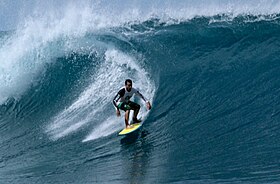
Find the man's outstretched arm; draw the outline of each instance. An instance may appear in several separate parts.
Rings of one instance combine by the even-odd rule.
[[[140,98],[141,96],[141,98],[146,104],[147,109],[150,110],[151,109],[151,105],[149,101],[147,100],[146,99],[138,90],[136,93]]]

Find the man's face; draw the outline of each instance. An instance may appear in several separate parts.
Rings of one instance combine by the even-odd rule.
[[[127,83],[125,86],[127,91],[130,92],[132,87],[132,83],[128,82]]]

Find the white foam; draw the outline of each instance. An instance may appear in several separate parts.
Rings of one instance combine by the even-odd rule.
[[[44,63],[50,62],[48,53],[43,51],[45,49],[36,45],[36,41],[32,38],[27,35],[21,36],[16,35],[0,48],[0,104],[4,102],[8,97],[19,97],[22,92],[24,92],[30,83],[36,82],[37,75],[39,71],[42,71]]]
[[[48,21],[46,21],[46,17],[26,21],[24,25],[17,30],[0,48],[0,104],[10,97],[18,98],[32,84],[37,81],[39,75],[43,72],[45,64],[53,61],[51,59],[65,54],[68,48],[64,45],[56,45],[56,41],[60,40],[67,36],[76,36],[78,31],[84,32],[83,28],[76,31],[69,29],[75,25],[69,24],[68,18],[60,21],[55,21],[50,25]]]
[[[0,104],[6,101],[6,99],[11,97],[18,98],[33,84],[38,80],[40,80],[39,76],[43,73],[45,64],[53,61],[52,59],[66,54],[67,52],[75,49],[75,45],[71,43],[72,38],[83,37],[87,32],[87,30],[95,30],[102,27],[102,21],[95,21],[92,19],[94,16],[89,8],[84,7],[68,6],[69,7],[62,12],[50,11],[45,14],[32,17],[28,17],[19,25],[15,33],[7,39],[4,44],[0,46]]]
[[[105,137],[112,134],[113,133],[117,131],[115,130],[120,130],[123,126],[121,122],[123,122],[123,119],[116,119],[115,116],[110,116],[110,117],[101,123],[95,128],[92,131],[82,142],[92,141],[93,140],[103,137]]]

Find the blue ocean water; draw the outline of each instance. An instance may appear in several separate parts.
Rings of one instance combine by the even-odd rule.
[[[134,16],[127,18],[122,22],[101,22],[106,20],[93,18],[89,8],[78,15],[84,22],[74,16],[72,10],[63,16],[29,18],[18,29],[0,32],[0,103],[0,183],[198,183],[280,183],[280,71],[280,14],[231,14],[197,15],[183,19],[166,15],[154,15],[142,20],[133,20]],[[147,111],[143,102],[135,98],[142,106],[140,114],[144,120],[143,129],[129,137],[117,137],[118,132],[124,127],[123,112],[121,118],[116,117],[112,99],[127,78],[131,78],[135,85],[151,102],[153,107],[151,111]]]

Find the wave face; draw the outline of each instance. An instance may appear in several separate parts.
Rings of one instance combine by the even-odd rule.
[[[201,15],[194,8],[202,5],[195,5],[186,16],[184,6],[177,13],[166,2],[163,11],[155,9],[156,3],[152,7],[154,13],[145,16],[135,8],[131,16],[127,16],[126,11],[118,17],[112,17],[117,13],[112,10],[112,15],[101,16],[106,9],[98,10],[105,3],[95,4],[96,10],[91,6],[68,6],[62,12],[53,12],[47,16],[43,13],[34,18],[28,18],[14,30],[0,32],[0,146],[0,183],[102,183],[172,183],[276,183],[280,181],[279,159],[280,151],[280,72],[279,54],[280,50],[280,15],[277,14],[279,3],[272,1],[264,6],[253,7],[247,2],[247,9],[237,8],[242,6],[226,4],[227,11],[223,13],[220,7],[207,11],[206,6]],[[140,113],[144,122],[143,128],[131,137],[118,137],[117,133],[124,127],[123,112],[121,118],[116,117],[112,101],[115,94],[123,85],[125,78],[131,78],[135,85],[153,105],[152,111],[147,111],[143,102],[135,97],[142,107]],[[267,12],[265,7],[275,7]]]

